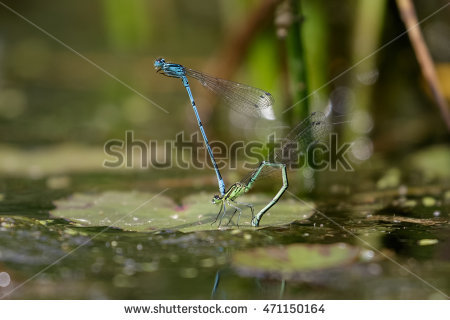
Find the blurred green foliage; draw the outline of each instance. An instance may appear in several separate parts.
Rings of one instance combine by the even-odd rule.
[[[72,142],[101,145],[110,138],[122,138],[125,130],[132,129],[140,139],[170,139],[179,131],[195,132],[197,128],[184,91],[178,80],[164,78],[154,73],[153,61],[158,55],[205,72],[222,63],[217,60],[223,50],[236,54],[239,64],[228,69],[229,78],[271,91],[276,99],[276,112],[279,119],[292,126],[312,110],[325,110],[331,103],[339,112],[356,116],[353,122],[339,127],[350,141],[364,136],[360,143],[367,148],[384,155],[401,155],[426,143],[441,142],[445,139],[445,128],[421,79],[420,72],[406,35],[371,56],[374,51],[404,31],[394,4],[383,1],[312,1],[308,0],[232,1],[169,0],[164,2],[138,0],[93,2],[84,0],[67,4],[49,0],[44,0],[37,5],[28,1],[17,3],[9,0],[5,3],[44,30],[75,50],[75,54],[50,37],[4,7],[0,7],[1,75],[0,100],[0,143],[21,147]],[[202,100],[203,88],[194,87],[194,95],[200,100],[199,107],[209,136],[230,143],[240,137],[250,138],[245,130],[232,125],[228,111]],[[439,58],[438,65],[448,61],[450,54],[438,41],[448,30],[449,24],[444,15],[439,14],[421,25],[430,42],[430,51]],[[166,114],[95,66],[97,65],[170,112]],[[417,11],[422,18],[440,6],[442,0],[429,3],[417,3]],[[245,35],[246,28],[253,23],[256,27],[247,36],[245,49],[233,48],[233,39]],[[283,14],[286,34],[282,36],[276,22]],[[81,54],[93,63],[81,59]]]

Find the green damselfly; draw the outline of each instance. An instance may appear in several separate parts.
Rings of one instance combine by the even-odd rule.
[[[234,184],[222,195],[213,195],[212,203],[220,205],[220,209],[213,223],[220,217],[219,227],[228,207],[235,209],[230,221],[236,212],[239,212],[237,224],[238,224],[242,210],[238,205],[244,205],[250,208],[252,213],[252,226],[258,227],[262,217],[272,206],[276,204],[288,187],[287,167],[299,162],[299,157],[307,154],[312,147],[321,141],[323,141],[328,134],[330,126],[325,115],[321,112],[314,112],[300,123],[284,138],[281,146],[278,151],[269,156],[270,161],[262,161],[257,168],[240,181]],[[283,183],[277,194],[269,203],[254,216],[254,212],[253,205],[246,203],[240,203],[235,200],[250,190],[257,179],[272,173],[275,170],[280,170]]]

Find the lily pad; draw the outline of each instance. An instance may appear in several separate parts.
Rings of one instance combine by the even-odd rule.
[[[111,192],[96,194],[85,194],[77,193],[68,198],[55,201],[56,209],[50,213],[55,217],[67,219],[81,226],[107,226],[130,231],[136,231],[149,232],[163,230],[176,230],[186,232],[209,230],[241,228],[251,228],[251,211],[243,205],[239,225],[237,225],[238,212],[229,223],[233,211],[229,210],[219,226],[218,222],[212,223],[217,215],[219,207],[212,204],[210,194],[202,193],[192,195],[184,199],[181,204],[177,204],[169,197],[147,193],[135,192]],[[314,212],[312,204],[306,205],[292,199],[280,200],[269,212],[264,215],[259,228],[271,226],[288,224],[295,221],[309,218]],[[268,196],[259,194],[243,197],[242,202],[251,203],[255,206],[255,213],[272,199]]]
[[[288,279],[294,278],[299,274],[314,271],[321,271],[345,266],[357,262],[366,257],[371,255],[364,254],[364,250],[360,248],[341,243],[327,245],[317,244],[293,244],[284,246],[257,248],[234,253],[232,257],[232,265],[239,271],[244,274],[255,276],[273,276]]]

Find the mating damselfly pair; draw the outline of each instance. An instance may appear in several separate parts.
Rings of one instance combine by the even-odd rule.
[[[157,72],[170,77],[180,78],[189,96],[205,145],[214,167],[218,181],[220,194],[213,197],[212,202],[220,205],[220,210],[214,222],[220,218],[219,227],[228,207],[234,209],[233,217],[235,213],[239,211],[238,224],[242,210],[238,205],[244,205],[250,208],[252,215],[251,226],[258,226],[262,217],[280,198],[288,187],[287,166],[297,161],[300,153],[306,153],[308,148],[324,139],[327,134],[329,127],[324,114],[320,112],[312,113],[292,130],[284,140],[280,149],[268,158],[274,161],[264,161],[252,172],[239,182],[234,183],[227,191],[207,138],[188,82],[188,77],[198,80],[202,85],[223,98],[232,109],[250,116],[271,120],[275,119],[273,108],[274,99],[269,92],[239,83],[213,77],[185,67],[179,64],[166,62],[163,58],[158,58],[154,64]],[[273,171],[274,170],[281,171],[283,184],[278,192],[270,202],[254,216],[253,204],[237,202],[237,198],[250,190],[257,179]]]

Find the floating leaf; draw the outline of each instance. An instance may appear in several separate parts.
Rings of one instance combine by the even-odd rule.
[[[299,273],[321,270],[340,267],[356,262],[361,257],[363,252],[360,248],[347,245],[342,243],[328,245],[316,244],[294,244],[283,246],[258,248],[237,252],[232,257],[232,263],[234,267],[243,274],[265,276],[277,276],[286,279],[295,277]]]
[[[183,204],[177,204],[171,199],[165,196],[138,192],[107,192],[99,194],[75,194],[69,198],[55,201],[56,209],[51,212],[53,216],[67,219],[83,226],[107,226],[130,231],[155,231],[168,229],[186,232],[205,230],[218,230],[218,222],[212,224],[217,215],[219,207],[212,204],[211,195],[204,193],[192,195],[184,199]],[[288,224],[297,220],[307,219],[314,213],[312,204],[306,205],[292,199],[286,199],[278,202],[270,211],[266,213],[261,221],[260,227]],[[251,196],[242,197],[243,202],[252,203],[255,207],[255,213],[271,200],[268,196],[255,194]],[[238,228],[237,223],[238,213],[236,213],[230,223],[228,223],[234,211],[229,210],[223,220],[220,229]],[[244,206],[239,222],[239,228],[251,228],[251,210]]]

